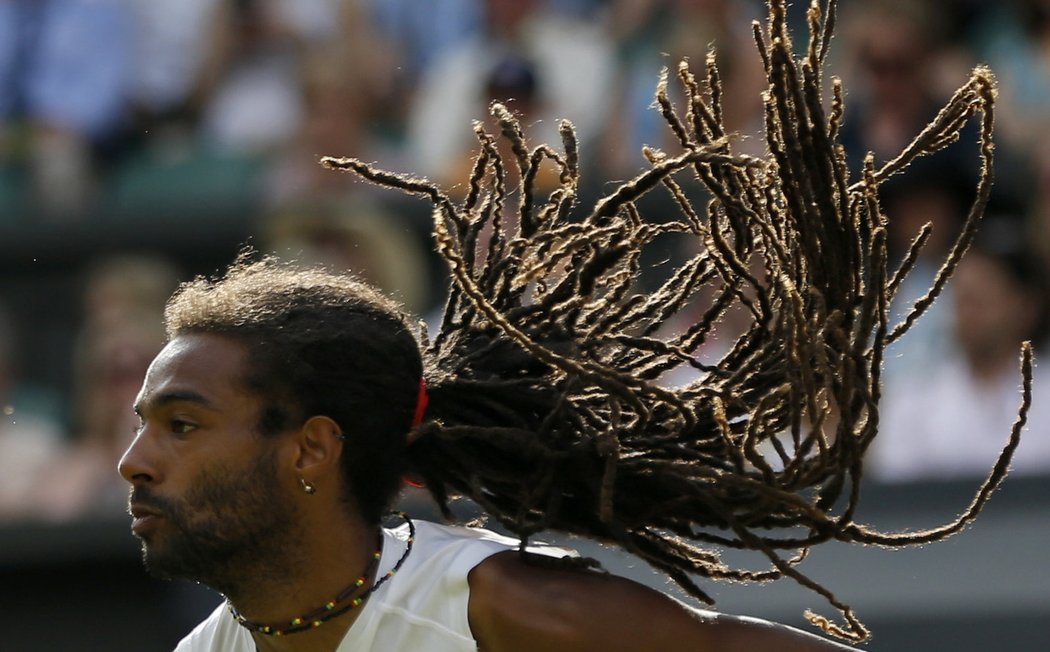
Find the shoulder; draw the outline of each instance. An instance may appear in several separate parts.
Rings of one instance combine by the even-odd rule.
[[[780,652],[839,652],[850,648],[792,628],[756,619],[737,617],[692,608],[671,597],[630,580],[601,572],[528,563],[514,552],[493,555],[477,566],[469,575],[470,590],[469,613],[470,627],[483,652],[521,652],[535,650],[587,652],[618,652],[657,649],[667,652],[740,652],[758,649],[774,649]]]
[[[444,573],[457,569],[465,573],[494,554],[519,548],[519,540],[483,528],[443,525],[421,520],[414,520],[415,531],[414,552],[415,562],[432,566],[439,566]],[[542,556],[559,557],[576,554],[568,550],[543,544],[529,544],[528,551]],[[393,534],[407,539],[409,529],[402,527]]]
[[[623,578],[589,570],[557,567],[525,561],[517,552],[492,555],[470,573],[470,624],[481,649],[488,651],[511,651],[531,649],[558,650],[597,650],[660,649],[650,635],[654,627],[637,625],[646,622],[644,614],[649,612],[675,614],[690,622],[704,617],[701,613],[689,611],[671,598]],[[715,648],[693,646],[696,652]],[[631,627],[621,627],[626,622],[634,623]]]

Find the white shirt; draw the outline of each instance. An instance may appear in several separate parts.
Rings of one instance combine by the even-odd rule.
[[[1007,442],[1021,402],[1021,376],[1019,370],[1009,370],[997,379],[981,382],[975,378],[960,358],[949,358],[929,375],[914,374],[887,382],[881,413],[879,433],[873,444],[870,457],[872,474],[881,480],[894,481],[979,477],[988,474]],[[1012,472],[1022,474],[1050,473],[1050,369],[1037,363],[1033,371],[1032,404],[1021,440],[1012,460]]]
[[[416,527],[416,536],[413,548],[401,569],[369,598],[336,652],[361,652],[373,650],[444,652],[474,652],[478,647],[469,627],[467,613],[469,590],[467,575],[480,562],[495,553],[516,548],[519,541],[482,529],[444,526],[422,521],[413,521]],[[224,602],[179,644],[175,652],[254,652],[255,646],[250,633],[236,623]],[[383,577],[404,553],[409,533],[408,525],[391,530],[383,529],[383,554],[376,576]],[[530,546],[531,551],[554,556],[566,554],[562,549]]]

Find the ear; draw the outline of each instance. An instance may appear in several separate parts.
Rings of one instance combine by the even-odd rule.
[[[343,446],[341,430],[337,423],[327,416],[311,416],[301,427],[295,440],[296,445],[294,462],[296,471],[305,479],[313,484],[324,483],[326,478],[338,473],[339,461]]]

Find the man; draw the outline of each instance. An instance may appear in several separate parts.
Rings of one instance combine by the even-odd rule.
[[[475,650],[747,650],[816,651],[846,648],[798,631],[758,621],[697,611],[630,581],[589,571],[535,563],[514,550],[515,542],[480,531],[463,531],[411,520],[398,529],[380,529],[379,517],[397,490],[406,459],[405,438],[417,411],[422,363],[412,333],[392,303],[355,281],[316,271],[298,271],[267,261],[235,265],[219,283],[199,281],[184,287],[170,302],[166,319],[171,340],[151,366],[135,406],[142,423],[119,467],[131,486],[132,531],[142,540],[146,565],[154,574],[200,581],[222,592],[228,601],[180,645],[179,650]],[[441,382],[430,389],[428,411],[443,413]]]
[[[505,163],[493,136],[477,128],[480,152],[461,202],[426,181],[395,175],[351,159],[325,159],[325,164],[433,200],[435,240],[454,281],[436,337],[417,339],[394,303],[345,276],[241,259],[218,281],[200,279],[181,288],[165,310],[169,343],[151,366],[136,403],[142,424],[119,469],[132,486],[130,509],[148,567],[158,575],[190,578],[219,590],[228,601],[182,643],[181,650],[484,650],[835,650],[843,646],[775,624],[694,611],[636,584],[584,570],[589,563],[526,543],[545,529],[578,534],[619,546],[665,572],[696,599],[711,602],[694,578],[761,582],[789,576],[819,594],[842,615],[843,626],[813,613],[807,618],[826,632],[858,642],[869,634],[848,605],[796,568],[811,547],[830,540],[888,546],[930,543],[962,530],[1002,480],[1019,435],[1019,425],[969,510],[954,523],[924,532],[885,535],[854,521],[865,451],[877,432],[882,352],[924,310],[924,299],[899,327],[890,329],[886,308],[901,278],[888,276],[885,221],[877,202],[878,184],[916,157],[951,142],[968,116],[981,114],[982,173],[970,219],[929,297],[935,296],[970,238],[990,190],[992,79],[980,69],[900,158],[852,184],[836,136],[843,106],[840,91],[826,116],[819,71],[829,43],[831,19],[812,9],[813,37],[807,55],[795,60],[782,1],[770,2],[769,35],[758,40],[767,75],[767,161],[735,155],[722,127],[718,69],[709,61],[706,87],[683,66],[678,75],[689,100],[685,121],[675,113],[661,79],[656,102],[684,150],[678,156],[647,150],[652,167],[599,200],[588,215],[575,215],[580,163],[572,125],[562,124],[563,153],[544,146],[529,151],[513,116],[502,106],[492,108],[514,159]],[[408,521],[392,530],[379,527],[406,474],[421,479],[446,514],[451,496],[468,496],[520,539],[515,543],[481,531]],[[700,251],[647,294],[634,287],[643,248],[675,234],[701,243]],[[751,320],[715,366],[692,357],[731,308],[744,310]],[[658,186],[669,190],[682,216],[647,223],[633,202]],[[723,548],[758,550],[770,562],[766,569],[734,569],[719,558]],[[702,216],[676,172],[690,169],[712,198]],[[554,165],[560,185],[541,199],[534,187],[540,165]],[[683,330],[667,328],[697,297],[712,297]],[[670,389],[660,381],[675,368],[695,369],[695,380]],[[520,188],[508,187],[504,163],[518,165]],[[501,221],[516,198],[512,231]]]

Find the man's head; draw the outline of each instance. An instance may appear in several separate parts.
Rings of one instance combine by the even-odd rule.
[[[423,366],[418,345],[397,304],[364,283],[318,270],[300,270],[268,259],[252,264],[239,260],[219,282],[199,279],[180,288],[166,308],[165,319],[169,340],[189,333],[210,333],[229,337],[246,347],[249,356],[244,386],[264,401],[258,429],[263,436],[274,436],[318,414],[331,418],[341,429],[345,439],[343,459],[348,498],[366,521],[377,522],[398,488],[404,464],[405,437],[411,426]]]
[[[257,426],[264,402],[240,386],[248,365],[247,349],[227,337],[208,334],[188,334],[174,338],[153,361],[134,405],[140,421],[134,441],[120,462],[120,472],[133,486],[130,501],[134,533],[142,539],[147,569],[161,577],[182,577],[199,580],[228,593],[243,585],[243,574],[237,567],[276,568],[272,560],[282,559],[301,532],[301,513],[293,500],[294,480],[287,475],[294,472],[294,450],[272,438],[261,438]],[[286,461],[283,480],[278,467]]]

